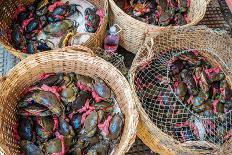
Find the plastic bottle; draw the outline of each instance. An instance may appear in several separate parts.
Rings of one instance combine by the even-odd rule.
[[[109,32],[106,36],[104,42],[104,49],[109,52],[116,52],[118,47],[119,41],[119,36],[118,34],[115,26],[111,26],[109,30]]]

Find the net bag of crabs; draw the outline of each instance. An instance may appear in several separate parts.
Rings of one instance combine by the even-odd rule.
[[[165,32],[153,40],[147,41],[135,59],[132,66],[131,72],[131,83],[137,96],[143,128],[139,127],[138,135],[143,137],[143,129],[150,131],[149,136],[156,140],[146,140],[144,135],[144,142],[153,149],[159,150],[161,154],[166,154],[168,149],[169,153],[185,154],[192,153],[205,153],[219,151],[224,144],[229,144],[232,134],[232,108],[231,67],[226,64],[230,62],[230,59],[221,59],[226,55],[231,54],[231,50],[230,46],[226,48],[229,36],[223,37],[207,29],[196,28],[194,27],[190,29],[184,29],[169,31]],[[155,147],[152,142],[157,143]],[[159,144],[162,147],[157,147]]]
[[[86,0],[69,0],[71,1],[63,0],[65,1],[55,0],[48,1],[40,0],[35,0],[32,4],[24,5],[22,4],[18,5],[11,17],[13,21],[7,33],[9,41],[15,49],[28,54],[32,54],[57,48],[66,46],[70,46],[76,44],[82,44],[86,43],[91,36],[96,32],[103,23],[104,17],[104,8],[98,8],[90,2]],[[79,34],[86,34],[82,35]]]
[[[39,81],[35,83],[32,87],[28,88],[23,94],[22,100],[17,105],[17,112],[18,124],[16,130],[17,135],[21,148],[22,153],[27,154],[103,154],[109,154],[115,146],[120,141],[120,137],[123,130],[124,117],[119,108],[111,90],[104,81],[96,77],[95,79],[85,76],[73,73],[49,73],[41,75]]]

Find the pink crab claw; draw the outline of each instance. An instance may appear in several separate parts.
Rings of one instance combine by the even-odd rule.
[[[23,21],[22,26],[22,30],[25,30],[27,25],[33,20],[34,20],[34,18],[30,18],[28,19]]]
[[[95,108],[92,106],[90,106],[90,102],[89,99],[87,99],[85,104],[86,105],[77,111],[80,113],[81,113],[85,112],[89,110],[92,110],[92,112]]]
[[[83,84],[79,81],[76,83],[76,85],[79,89],[84,91],[91,92],[93,90],[87,86]]]
[[[212,104],[213,104],[213,112],[216,113],[217,113],[217,106],[219,102],[219,100],[214,100]]]
[[[206,69],[204,70],[208,77],[211,78],[212,78],[212,73],[217,73],[217,75],[220,71],[220,68],[216,67],[214,68]]]
[[[214,134],[213,130],[217,129],[216,128],[216,125],[210,120],[204,120],[204,122],[203,122],[206,129],[206,132],[209,134]]]
[[[159,95],[158,97],[160,104],[160,106],[165,107],[165,104],[164,106],[162,95]]]
[[[38,87],[36,86],[32,86],[34,87],[31,87],[27,89],[26,89],[20,94],[23,96],[30,92],[33,92],[35,90],[42,90]]]
[[[47,78],[52,75],[56,75],[53,73],[44,73],[39,76],[39,80],[43,80]]]
[[[99,15],[100,18],[99,27],[101,26],[104,20],[104,11],[101,7],[101,9],[97,10],[96,14]]]
[[[90,115],[90,113],[94,110],[89,109],[91,110],[89,110],[82,115],[81,124],[85,124],[84,123],[88,115]]]
[[[64,3],[60,1],[58,1],[48,7],[49,12],[53,12],[57,7],[65,5],[64,4]]]
[[[187,23],[191,22],[190,21],[188,17],[187,13],[185,13],[184,16],[183,16],[186,22]]]
[[[140,69],[143,70],[150,67],[150,66],[152,62],[153,61],[149,61],[140,66]]]
[[[191,95],[187,101],[188,104],[192,103],[193,97],[193,95]]]
[[[104,121],[104,123],[98,125],[98,128],[107,135],[109,134],[109,130],[110,122],[112,118],[109,114],[108,118]]]
[[[188,121],[184,121],[186,122],[177,123],[176,122],[175,127],[189,127],[191,123]]]
[[[65,155],[66,151],[65,152],[65,147],[64,136],[63,136],[58,132],[55,133],[55,134],[57,138],[59,138],[61,141],[62,151],[58,153],[53,153],[50,155]]]
[[[18,14],[22,12],[22,11],[26,11],[26,8],[25,7],[21,5],[22,6],[18,6],[18,8],[16,10],[14,16],[13,14],[14,19],[18,20],[17,19]]]
[[[227,134],[226,134],[224,138],[227,139],[231,138],[232,136],[232,129],[230,129]]]
[[[182,141],[186,141],[185,135],[182,130],[181,132],[180,130],[181,139]]]
[[[47,91],[54,93],[59,100],[60,100],[61,97],[60,96],[59,92],[63,91],[62,90],[62,88],[57,86],[54,86],[50,87],[44,84],[41,86],[41,88],[42,90]]]
[[[56,131],[58,128],[59,124],[58,117],[53,117],[54,123],[53,131]]]
[[[98,95],[96,91],[92,91],[92,96],[97,103],[101,102],[103,99],[103,98]]]

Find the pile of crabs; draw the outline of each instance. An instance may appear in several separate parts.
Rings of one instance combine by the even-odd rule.
[[[125,4],[121,5],[118,3],[122,3],[117,1],[118,5],[128,14],[133,17],[148,24],[151,24],[160,26],[177,25],[179,26],[187,24],[189,21],[188,17],[188,13],[190,5],[190,0],[123,0]]]
[[[18,121],[15,132],[15,136],[19,141],[21,153],[26,154],[76,154],[80,155],[85,154],[100,154],[105,155],[110,153],[119,142],[123,130],[124,116],[119,108],[112,91],[104,81],[97,77],[93,78],[73,73],[63,73],[58,73],[42,74],[39,79],[33,86],[22,92],[22,98],[17,105],[17,115]]]
[[[232,122],[231,118],[232,104],[232,91],[231,87],[227,81],[224,72],[218,66],[210,64],[205,57],[201,56],[198,51],[194,50],[189,50],[177,55],[172,58],[169,62],[169,76],[173,90],[178,99],[191,111],[199,116],[199,117],[192,116],[187,120],[183,122],[178,122],[175,124],[175,128],[178,133],[182,139],[186,139],[193,140],[198,139],[203,140],[207,139],[215,143],[221,143],[232,136]],[[199,118],[210,118],[208,119],[201,119]],[[195,131],[192,134],[191,130]]]
[[[86,5],[80,5],[75,3],[74,0],[71,4],[69,1],[63,2],[59,0],[50,0],[46,1],[42,0],[35,0],[32,4],[28,5],[20,5],[16,10],[12,20],[13,21],[10,30],[9,40],[10,40],[14,48],[22,52],[32,54],[38,52],[50,50],[54,48],[62,47],[78,43],[75,39],[80,39],[73,36],[78,33],[95,33],[100,25],[101,20],[103,20],[103,14],[102,9],[97,10],[94,6],[85,0],[79,1]],[[85,39],[83,42],[87,41]]]

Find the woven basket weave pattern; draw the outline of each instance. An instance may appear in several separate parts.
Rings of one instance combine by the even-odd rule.
[[[3,46],[10,52],[17,57],[21,59],[27,56],[27,54],[21,52],[15,49],[14,49],[9,40],[8,34],[9,36],[10,32],[10,26],[12,22],[12,17],[15,11],[20,4],[19,3],[17,0],[0,0],[0,2],[2,9],[0,9],[0,41]],[[88,41],[83,44],[84,45],[91,48],[94,47],[98,47],[102,45],[106,33],[106,29],[108,20],[108,0],[88,0],[98,8],[103,8],[105,14],[104,19],[102,24],[99,28],[96,33],[93,33]],[[26,2],[29,4],[33,2],[34,1],[27,0]]]
[[[143,107],[141,102],[137,95],[135,87],[134,81],[138,67],[155,57],[158,57],[160,52],[181,49],[197,49],[205,52],[200,53],[207,57],[209,61],[215,65],[219,63],[221,68],[227,76],[227,81],[232,85],[232,65],[231,67],[232,54],[231,37],[223,33],[210,30],[204,27],[192,27],[190,28],[184,28],[177,30],[171,30],[163,33],[159,36],[154,38],[154,46],[151,48],[149,48],[150,44],[148,42],[148,46],[143,46],[138,52],[135,59],[134,59],[130,73],[130,84],[131,84],[133,93],[136,95],[136,101],[140,116],[140,121],[138,127],[138,131],[137,135],[141,138],[144,143],[149,146],[152,150],[161,154],[196,154],[218,152],[216,153],[227,152],[232,151],[230,147],[229,151],[228,149],[231,144],[229,141],[225,143],[220,147],[212,145],[208,143],[198,143],[198,146],[207,146],[215,148],[213,151],[209,151],[202,149],[193,149],[184,146],[185,144],[178,141],[173,138],[164,132],[154,124]],[[211,52],[215,54],[213,56]]]
[[[123,30],[120,34],[120,45],[126,49],[131,52],[136,53],[140,47],[144,42],[145,38],[151,36],[155,36],[157,35],[165,29],[169,29],[169,27],[161,27],[148,24],[145,23],[135,19],[132,17],[126,14],[122,9],[118,7],[114,0],[109,0],[110,6],[110,17],[113,23],[115,23],[121,26]],[[180,27],[186,27],[191,25],[195,25],[203,18],[206,11],[206,6],[208,1],[204,0],[191,0],[190,9],[189,15],[188,15],[191,22],[186,25]]]
[[[18,147],[17,142],[14,138],[13,133],[14,127],[16,124],[16,117],[15,112],[16,104],[20,99],[20,94],[23,90],[31,85],[34,81],[38,79],[38,75],[42,73],[57,72],[75,72],[83,75],[92,77],[97,76],[104,80],[111,88],[116,95],[116,99],[121,109],[125,116],[125,121],[124,128],[120,142],[114,150],[114,154],[123,154],[128,151],[130,147],[133,143],[135,139],[136,135],[136,128],[138,120],[138,117],[131,91],[128,83],[121,73],[114,67],[109,63],[98,57],[94,56],[92,51],[84,47],[78,46],[76,47],[59,49],[52,52],[39,53],[29,57],[20,62],[7,76],[7,77],[3,83],[1,89],[4,93],[0,95],[1,100],[0,101],[1,106],[0,107],[0,150],[3,149],[6,154],[17,154],[19,146]]]

